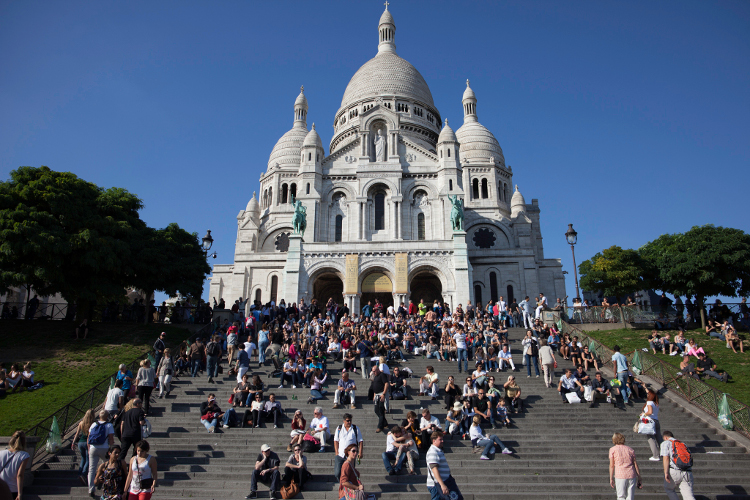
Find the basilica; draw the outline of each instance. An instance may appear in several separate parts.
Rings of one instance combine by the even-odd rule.
[[[536,198],[527,204],[517,185],[513,187],[512,171],[495,136],[478,121],[478,99],[468,80],[462,97],[463,123],[455,132],[436,107],[429,87],[417,69],[396,53],[396,24],[387,6],[379,21],[377,54],[360,67],[348,83],[333,122],[334,132],[327,155],[314,124],[307,125],[308,101],[303,88],[294,102],[292,128],[282,135],[270,153],[267,169],[260,179],[259,189],[238,216],[234,263],[214,266],[209,297],[224,298],[230,304],[240,297],[266,302],[317,300],[324,305],[331,298],[355,312],[375,298],[386,304],[444,301],[453,309],[459,304],[480,303],[503,296],[507,301],[543,293],[552,300],[565,297],[565,283],[560,259],[545,259],[540,224],[540,208]],[[458,205],[463,219],[452,223],[453,206]]]

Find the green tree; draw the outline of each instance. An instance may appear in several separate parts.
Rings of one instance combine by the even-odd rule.
[[[612,246],[595,255],[590,259],[583,262],[579,265],[580,283],[582,288],[589,290],[601,290],[605,296],[621,297],[642,289],[644,266],[641,258],[637,251],[630,249],[623,249],[618,246]]]
[[[741,230],[710,225],[695,226],[686,233],[676,234],[666,234],[644,245],[639,251],[646,264],[645,273],[646,282],[653,288],[674,294],[695,296],[699,304],[703,305],[706,297],[721,295],[732,297],[745,296],[750,292],[750,236]],[[703,307],[701,307],[701,320],[705,327],[705,321]]]
[[[196,235],[190,235],[174,224],[163,230],[150,229],[138,216],[143,203],[136,196],[121,188],[103,189],[68,172],[55,172],[48,168],[21,167],[11,173],[11,180],[0,183],[0,287],[31,285],[41,296],[60,292],[69,303],[76,303],[79,317],[88,317],[91,304],[101,299],[123,296],[125,287],[133,286],[147,290],[181,291],[191,293],[200,288],[209,269],[204,258],[202,266],[196,263],[197,255],[202,253]],[[182,274],[177,269],[184,265]]]

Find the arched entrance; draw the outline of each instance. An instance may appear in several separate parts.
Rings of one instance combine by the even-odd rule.
[[[385,274],[381,272],[374,272],[369,274],[363,279],[361,287],[362,296],[360,302],[362,308],[370,301],[374,307],[376,298],[383,304],[385,308],[393,304],[393,287],[391,279]]]
[[[443,301],[441,279],[430,271],[422,271],[415,275],[410,284],[410,298],[415,304],[419,304],[420,300],[424,300],[424,303],[430,308],[436,299],[442,303]]]
[[[320,307],[324,308],[330,297],[333,298],[335,302],[341,305],[344,305],[343,290],[343,283],[340,277],[333,273],[323,273],[315,279],[313,287],[313,298],[316,299]]]

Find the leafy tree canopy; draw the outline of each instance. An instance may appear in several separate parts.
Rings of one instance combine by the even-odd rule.
[[[579,265],[580,281],[581,287],[587,290],[602,291],[605,296],[612,296],[619,297],[643,289],[643,262],[637,251],[630,249],[623,249],[618,246],[613,246],[595,255],[590,259],[583,262]]]
[[[747,295],[750,291],[750,236],[741,230],[710,225],[695,226],[686,233],[676,234],[665,234],[643,246],[639,251],[646,264],[645,277],[650,287],[674,294],[695,296],[702,301],[707,297],[721,295],[732,297]]]
[[[43,296],[60,292],[68,302],[90,302],[105,297],[122,296],[126,287],[133,286],[149,292],[159,290],[174,295],[178,291],[195,296],[199,293],[206,273],[210,271],[198,242],[197,234],[188,233],[175,224],[159,230],[150,228],[141,220],[138,212],[144,205],[136,196],[121,188],[103,189],[68,172],[56,172],[44,166],[40,168],[23,167],[11,172],[11,180],[0,183],[0,287],[31,285]]]

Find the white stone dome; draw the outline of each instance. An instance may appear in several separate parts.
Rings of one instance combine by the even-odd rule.
[[[258,200],[257,199],[256,192],[253,192],[253,196],[249,201],[246,208],[246,212],[250,212],[252,214],[259,212],[260,209]]]
[[[305,137],[303,144],[303,146],[314,146],[323,149],[322,141],[320,137],[315,128],[315,124],[313,122],[312,128],[308,134]]]
[[[270,155],[268,163],[268,169],[277,164],[281,166],[299,166],[300,160],[301,149],[308,132],[306,126],[301,122],[295,122],[294,127],[283,135],[277,142]]]
[[[449,120],[445,119],[445,125],[442,129],[439,136],[438,140],[438,144],[445,142],[458,142],[455,134],[451,127],[448,125],[448,121]]]
[[[360,67],[351,79],[345,90],[341,104],[342,109],[367,98],[374,98],[378,96],[395,96],[416,101],[434,108],[434,101],[430,90],[425,80],[415,67],[393,52],[380,52],[376,56]]]
[[[294,104],[295,108],[300,107],[304,109],[306,111],[308,108],[308,103],[306,98],[304,94],[304,87],[302,87],[300,93],[296,99]]]
[[[393,17],[386,7],[386,9],[381,16],[380,20],[379,21],[379,26],[385,24],[390,24],[395,26],[395,22]]]
[[[487,162],[491,156],[502,166],[505,166],[504,154],[497,140],[491,132],[477,121],[472,121],[463,124],[455,134],[460,144],[459,152],[462,159],[475,159]]]

